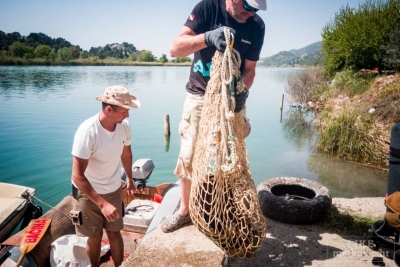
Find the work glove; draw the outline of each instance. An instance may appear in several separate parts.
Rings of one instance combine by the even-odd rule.
[[[223,52],[227,46],[224,33],[224,28],[226,27],[219,27],[215,29],[210,31],[205,32],[204,36],[206,45],[209,47],[212,46],[216,47],[217,51]],[[233,37],[236,33],[237,32],[233,29],[228,27],[225,28],[228,28],[233,35]]]
[[[249,91],[246,89],[244,89],[241,93],[237,94],[235,94],[235,100],[236,104],[234,112],[239,112],[245,107],[246,101],[248,97]]]

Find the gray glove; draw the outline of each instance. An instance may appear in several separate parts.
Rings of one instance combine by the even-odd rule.
[[[226,46],[226,42],[224,32],[224,27],[220,27],[213,30],[205,32],[205,34],[204,36],[206,45],[210,47],[211,46],[215,46],[218,51],[222,52],[225,50]],[[227,27],[234,36],[237,33],[231,28]]]
[[[245,106],[247,98],[248,98],[249,92],[247,89],[244,89],[242,93],[238,94],[235,94],[235,100],[236,104],[234,112],[240,112]]]

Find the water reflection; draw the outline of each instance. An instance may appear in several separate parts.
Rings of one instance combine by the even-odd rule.
[[[329,188],[333,197],[369,197],[374,196],[381,197],[385,195],[387,190],[387,172],[359,165],[355,163],[348,162],[334,158],[328,155],[320,153],[314,150],[311,154],[307,162],[307,168],[310,172],[315,173],[318,178],[318,182]],[[283,122],[284,138],[299,148],[306,146],[313,147],[316,141],[317,135],[316,130],[312,125],[312,120],[314,116],[311,112],[305,112],[293,109],[286,112],[286,117]]]
[[[26,94],[33,94],[41,93],[45,94],[63,90],[68,90],[71,84],[79,82],[87,78],[87,73],[71,70],[64,68],[57,70],[57,68],[53,69],[36,67],[38,68],[20,67],[0,67],[0,88],[2,89],[1,96],[11,97],[16,96],[20,97]]]
[[[355,196],[362,197],[370,197],[372,196],[381,197],[385,196],[387,189],[387,173],[388,172],[372,168],[367,168],[354,163],[337,160],[319,153],[311,155],[307,163],[309,170],[317,174],[318,176],[318,181],[330,189],[332,196],[349,197]],[[386,176],[386,179],[381,178]]]
[[[137,72],[129,71],[124,71],[114,70],[114,71],[94,72],[93,75],[94,80],[103,84],[110,84],[108,85],[117,84],[121,84],[122,81],[124,81],[124,86],[130,87],[130,85],[134,84],[137,78],[138,73]]]
[[[314,113],[291,109],[285,113],[285,119],[283,120],[283,124],[284,138],[293,143],[296,147],[300,148],[307,144],[307,145],[311,144],[316,135],[315,130],[311,123],[314,116],[313,114]]]

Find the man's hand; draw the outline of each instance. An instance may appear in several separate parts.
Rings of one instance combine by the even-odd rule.
[[[235,102],[236,104],[234,112],[240,112],[242,110],[246,103],[247,97],[248,99],[249,91],[246,89],[244,89],[242,93],[238,94],[235,94]]]
[[[111,222],[114,221],[120,217],[117,210],[113,205],[108,202],[105,202],[101,209],[102,214],[104,215],[107,220],[107,221]]]
[[[228,28],[233,35],[237,34],[236,33],[232,28],[226,27],[220,27],[216,29],[213,29],[215,30],[205,32],[204,36],[206,45],[209,46],[215,46],[218,51],[223,52],[227,46],[224,32],[224,28]]]
[[[136,188],[133,182],[127,182],[127,187],[126,189],[127,195],[133,198],[134,198],[134,194],[136,190]],[[128,181],[132,181],[132,179],[127,179]]]

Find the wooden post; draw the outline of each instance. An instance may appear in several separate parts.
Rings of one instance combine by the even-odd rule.
[[[167,152],[169,151],[170,135],[170,125],[169,116],[170,115],[166,114],[164,116],[164,132],[165,136],[164,143],[164,151]]]
[[[282,97],[280,111],[280,122],[282,122],[282,116],[283,108],[284,98],[284,94],[282,94]]]
[[[164,151],[167,152],[169,151],[170,141],[170,135],[165,135],[164,142]]]
[[[284,98],[284,94],[282,94],[282,97],[280,110],[282,111],[283,109]]]
[[[164,132],[166,136],[169,136],[170,134],[170,125],[169,116],[170,115],[166,114],[164,116]]]

